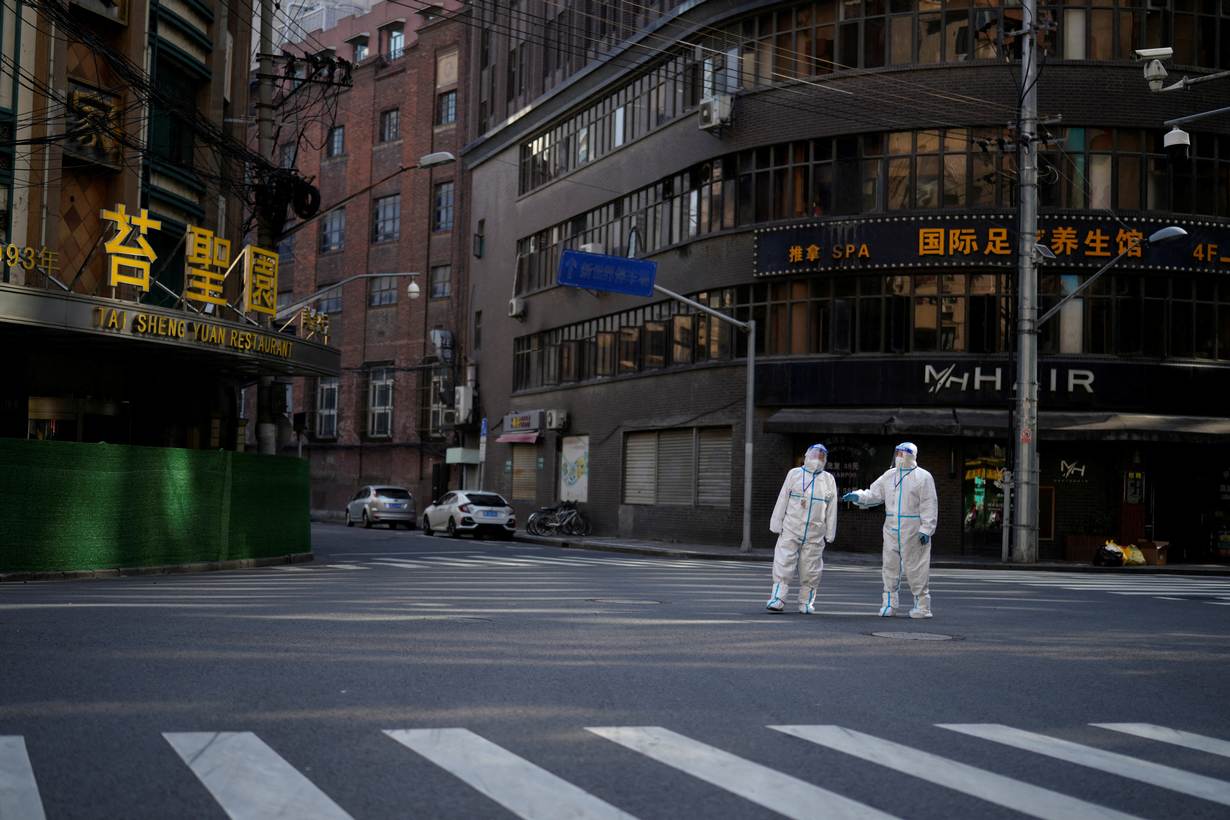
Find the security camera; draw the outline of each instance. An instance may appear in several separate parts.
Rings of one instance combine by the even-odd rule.
[[[1148,84],[1151,91],[1158,92],[1162,90],[1164,82],[1168,75],[1168,73],[1159,59],[1154,59],[1147,63],[1144,69],[1144,78]]]
[[[1190,154],[1190,134],[1176,126],[1164,135],[1163,145],[1170,161],[1187,160]]]
[[[1136,61],[1141,62],[1148,60],[1166,60],[1172,58],[1173,54],[1173,48],[1169,47],[1160,47],[1156,48],[1136,49],[1134,52]]]

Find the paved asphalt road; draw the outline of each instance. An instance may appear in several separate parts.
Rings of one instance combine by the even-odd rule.
[[[879,579],[870,567],[829,567],[816,616],[765,614],[769,565],[618,555],[320,525],[313,529],[318,559],[312,564],[194,575],[0,585],[0,818],[50,818],[387,817],[914,817],[1230,817],[1230,579],[978,571],[933,573],[934,620],[878,619]],[[951,636],[936,642],[875,637],[876,632]]]

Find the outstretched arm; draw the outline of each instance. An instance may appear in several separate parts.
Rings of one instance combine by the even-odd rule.
[[[883,475],[868,488],[869,489],[853,491],[842,496],[842,500],[853,502],[860,507],[865,508],[873,507],[885,503]]]

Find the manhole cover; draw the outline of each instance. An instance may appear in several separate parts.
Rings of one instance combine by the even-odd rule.
[[[643,599],[617,598],[594,598],[592,599],[586,599],[590,602],[609,604],[644,605],[660,605],[662,601]]]
[[[936,633],[916,632],[873,632],[872,635],[876,637],[904,640],[931,641],[943,641],[952,640],[953,636]]]

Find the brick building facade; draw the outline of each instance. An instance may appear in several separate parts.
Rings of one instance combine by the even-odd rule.
[[[772,544],[766,523],[782,477],[812,441],[828,442],[841,490],[865,486],[889,464],[894,443],[913,439],[939,486],[942,513],[936,552],[999,554],[1013,384],[1016,76],[1020,9],[1007,3],[970,4],[810,2],[760,3],[646,3],[612,16],[613,4],[527,2],[513,9],[479,2],[473,12],[491,32],[471,43],[473,138],[464,156],[476,197],[469,228],[483,236],[484,256],[472,262],[475,297],[469,320],[484,329],[473,351],[491,436],[486,467],[489,488],[510,494],[521,513],[574,491],[579,451],[588,470],[584,507],[600,534],[739,543],[746,337],[678,303],[558,287],[555,276],[563,248],[653,259],[659,283],[742,320],[758,326],[753,517],[755,543]],[[1221,12],[1203,17],[1169,5],[1138,14],[1082,6],[1048,18],[1040,38],[1048,63],[1039,87],[1039,108],[1052,124],[1042,154],[1040,241],[1057,255],[1042,272],[1042,308],[1053,304],[1135,238],[1170,223],[1187,228],[1191,241],[1131,255],[1042,329],[1041,340],[1042,555],[1077,557],[1092,538],[1167,540],[1180,561],[1230,555],[1230,482],[1222,472],[1230,427],[1213,397],[1230,388],[1230,297],[1203,249],[1230,241],[1230,134],[1223,116],[1193,124],[1191,161],[1173,161],[1162,149],[1163,120],[1230,104],[1230,83],[1208,83],[1183,94],[1150,94],[1131,51],[1173,44],[1175,71],[1207,75],[1230,56],[1224,33]],[[845,548],[877,549],[882,513],[843,509],[838,541]],[[1182,485],[1198,494],[1188,498],[1165,476],[1200,465]]]
[[[435,152],[458,153],[462,142],[466,79],[462,48],[467,27],[435,7],[419,14],[393,3],[376,3],[368,14],[345,18],[298,47],[306,52],[321,42],[354,63],[351,87],[336,94],[336,104],[300,129],[293,120],[282,122],[279,152],[291,152],[295,169],[318,186],[323,204],[320,214],[298,231],[292,222],[282,243],[283,303],[299,301],[348,276],[372,273],[416,273],[417,298],[406,293],[410,277],[358,280],[323,295],[313,307],[329,316],[331,342],[342,350],[341,377],[297,380],[291,389],[280,442],[288,453],[297,450],[299,436],[289,422],[301,413],[303,448],[311,463],[313,515],[336,519],[355,490],[367,482],[407,486],[424,507],[437,487],[463,480],[444,460],[453,435],[445,411],[453,406],[453,389],[464,377],[458,330],[466,277],[462,240],[465,205],[460,164],[453,162],[417,169],[420,158]],[[451,14],[459,4],[444,4]]]

